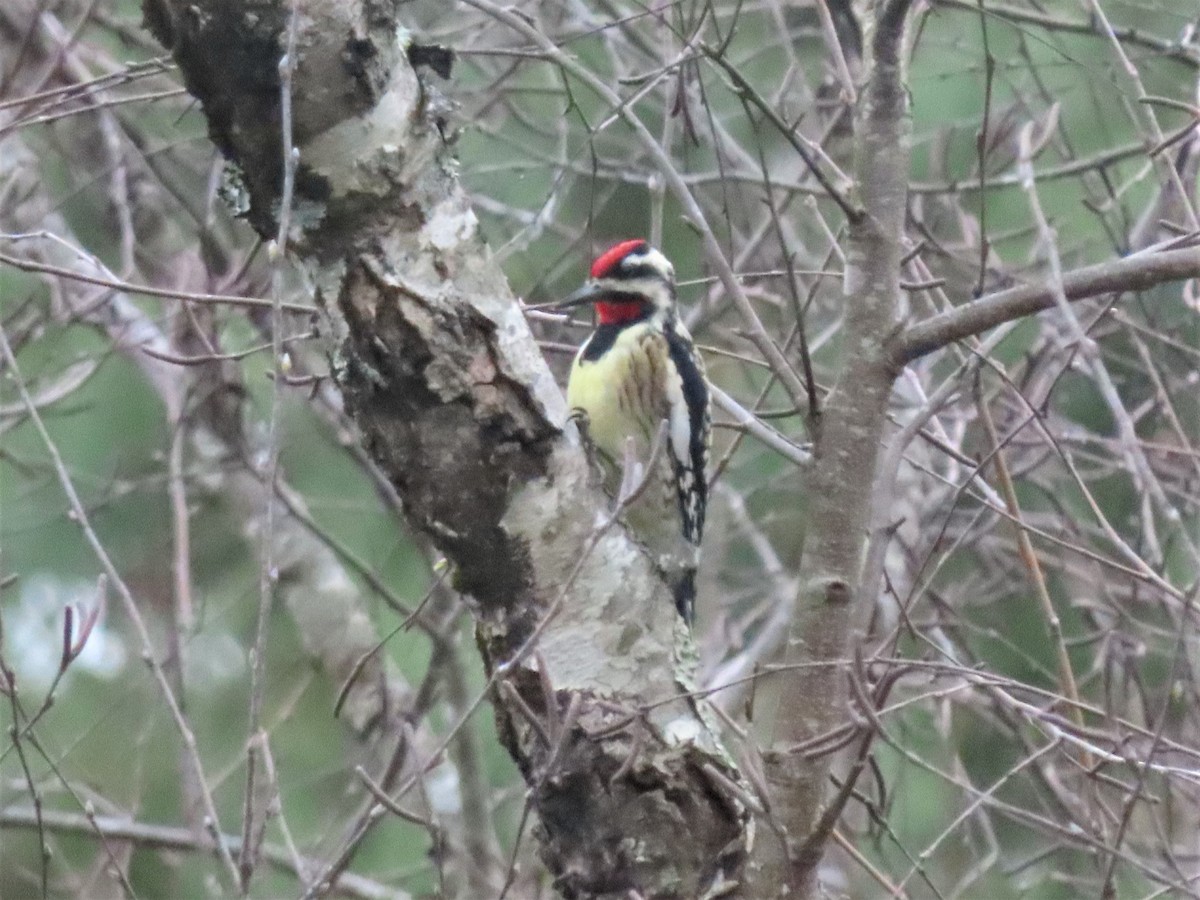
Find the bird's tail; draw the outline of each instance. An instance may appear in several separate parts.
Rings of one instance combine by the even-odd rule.
[[[673,589],[677,611],[689,628],[693,627],[695,614],[696,580],[696,570],[692,568],[685,568],[680,571],[674,580]]]

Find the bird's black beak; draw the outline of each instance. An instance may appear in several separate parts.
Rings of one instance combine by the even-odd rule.
[[[593,282],[588,282],[563,300],[553,305],[555,309],[566,309],[598,301],[605,294],[605,289]]]

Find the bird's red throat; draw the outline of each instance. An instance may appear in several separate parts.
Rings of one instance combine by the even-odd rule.
[[[645,303],[637,301],[613,302],[602,301],[595,303],[600,325],[618,325],[634,321],[642,317],[645,311]]]

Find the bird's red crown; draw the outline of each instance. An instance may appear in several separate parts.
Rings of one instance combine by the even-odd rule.
[[[646,241],[639,239],[634,239],[620,242],[609,249],[596,259],[592,265],[590,272],[591,278],[603,278],[609,276],[624,258],[630,254],[646,247]]]

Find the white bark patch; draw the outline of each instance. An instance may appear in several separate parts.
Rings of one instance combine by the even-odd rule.
[[[676,614],[671,596],[636,546],[614,524],[580,564],[579,553],[595,530],[595,510],[590,505],[600,493],[587,483],[587,471],[578,466],[578,454],[565,448],[557,451],[551,461],[555,490],[547,491],[544,483],[522,487],[515,491],[502,524],[508,533],[521,540],[528,549],[538,595],[558,610],[538,640],[537,650],[547,666],[549,679],[556,689],[578,690],[651,704],[680,694],[674,658],[674,628]],[[680,722],[692,721],[697,736],[705,730],[686,699],[655,707],[649,717],[657,727],[694,741],[693,732]],[[579,572],[570,580],[578,564]]]
[[[671,720],[663,729],[665,738],[671,745],[695,744],[704,732],[698,720],[693,717],[682,717]]]
[[[478,221],[472,210],[459,202],[457,197],[451,197],[438,204],[430,214],[424,229],[424,235],[431,245],[440,250],[448,250],[475,236]]]

